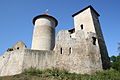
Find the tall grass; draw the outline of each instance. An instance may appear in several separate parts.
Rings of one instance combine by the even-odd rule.
[[[32,68],[26,70],[22,73],[26,75],[28,74],[34,76],[45,78],[49,78],[50,80],[54,79],[59,80],[120,80],[120,72],[117,71],[113,69],[108,70],[101,72],[96,72],[95,74],[91,75],[86,74],[82,75],[83,74],[69,73],[68,71],[64,70],[59,70],[55,68],[51,69],[44,70],[40,70]]]

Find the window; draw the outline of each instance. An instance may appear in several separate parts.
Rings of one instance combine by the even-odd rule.
[[[92,37],[93,41],[93,45],[96,45],[96,38],[94,37]]]
[[[69,54],[71,54],[71,46],[69,49]]]
[[[62,55],[62,48],[60,48],[60,52]]]
[[[83,24],[80,25],[82,31],[83,28]]]
[[[19,47],[16,48],[19,49]]]
[[[75,32],[75,28],[71,29],[67,31],[71,34]]]
[[[8,48],[7,53],[9,51],[13,51],[13,49],[12,48]]]

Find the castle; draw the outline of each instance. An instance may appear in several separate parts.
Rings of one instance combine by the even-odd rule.
[[[105,43],[101,29],[98,17],[100,16],[95,10],[92,6],[89,6],[72,15],[74,19],[74,28],[67,30],[63,30],[59,31],[55,41],[55,27],[57,26],[58,22],[54,17],[48,14],[44,14],[36,16],[33,20],[34,28],[32,41],[32,45],[31,49],[27,49],[25,44],[24,43],[20,41],[16,43],[13,47],[8,49],[4,54],[3,56],[0,56],[0,76],[14,75],[20,73],[26,69],[32,68],[41,69],[39,70],[55,68],[61,69],[65,69],[72,73],[75,72],[75,73],[86,74],[84,73],[90,74],[110,68],[109,67],[109,59]]]

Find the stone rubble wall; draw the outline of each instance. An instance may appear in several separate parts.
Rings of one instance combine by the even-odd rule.
[[[23,65],[23,69],[27,69],[32,67],[33,68],[40,69],[41,70],[45,69],[52,68],[54,67],[56,62],[55,63],[56,59],[56,56],[54,52],[55,51],[49,51],[45,50],[47,51],[41,50],[25,50],[24,57]]]
[[[54,54],[54,51],[48,51],[32,50],[25,49],[23,50],[19,50],[7,52],[2,56],[0,56],[0,76],[5,76],[18,74],[24,71],[25,69],[34,68],[42,70],[43,69],[53,68],[55,64],[55,58],[56,58]]]
[[[18,74],[22,72],[22,69],[24,57],[24,50],[17,50],[15,51],[11,51],[7,52],[2,56],[0,56],[0,76],[5,76]]]
[[[95,72],[97,71],[101,71],[102,69],[102,65],[100,52],[98,44],[98,41],[96,41],[96,45],[91,44],[93,43],[92,38],[93,36],[96,37],[96,34],[94,33],[87,33],[88,35],[86,39],[85,32],[81,30],[79,30],[75,32],[75,36],[74,38],[70,37],[72,35],[67,31],[61,31],[59,32],[57,37],[56,40],[55,53],[58,54],[59,57],[57,59],[57,63],[55,64],[59,65],[57,67],[66,69],[67,70],[71,72],[79,73],[83,74],[86,73],[90,74]],[[62,55],[61,52],[61,48],[62,50]]]
[[[102,65],[100,53],[99,46],[97,45],[93,45],[92,42],[92,36],[96,36],[96,34],[94,33],[88,33],[88,35],[86,39],[84,34],[84,32],[80,30],[79,30],[75,33],[74,37],[71,37],[71,34],[67,31],[60,31],[56,39],[56,45],[54,49],[54,51],[40,50],[31,50],[27,49],[11,51],[7,52],[2,56],[0,56],[0,76],[2,76],[13,75],[18,74],[22,72],[26,69],[32,68],[41,69],[39,70],[55,68],[61,69],[65,69],[72,73],[74,72],[77,73],[86,74],[84,73],[91,74],[97,71],[101,71],[102,69]],[[62,48],[62,53],[61,51]]]

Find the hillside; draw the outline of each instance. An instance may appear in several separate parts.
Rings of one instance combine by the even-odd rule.
[[[17,75],[11,76],[0,77],[0,80],[120,80],[120,72],[117,71],[113,69],[101,72],[98,72],[92,75],[84,74],[84,75],[72,73],[69,73],[65,70],[59,71],[61,70],[56,69],[48,70],[50,69],[41,71],[40,70],[32,69],[33,68],[26,70],[22,73]]]

